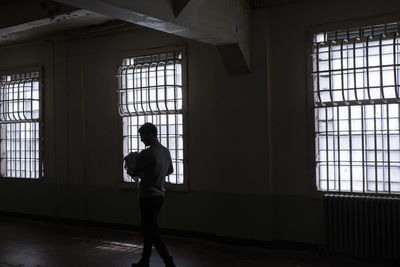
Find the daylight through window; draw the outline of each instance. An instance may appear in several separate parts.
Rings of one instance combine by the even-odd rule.
[[[184,184],[183,151],[183,123],[182,56],[181,52],[167,53],[128,58],[123,59],[122,65],[119,69],[118,79],[119,87],[119,112],[123,119],[123,154],[126,155],[132,151],[139,151],[145,148],[139,137],[138,128],[146,122],[150,122],[156,125],[158,129],[159,141],[170,150],[174,167],[174,173],[167,177],[167,182],[174,184]],[[132,181],[130,177],[124,172],[124,181]]]
[[[400,77],[400,42],[397,23],[342,31],[317,34],[314,38],[312,55],[313,61],[313,70],[312,74],[314,91],[315,117],[316,171],[317,186],[319,190],[345,192],[382,193],[400,193],[400,133],[399,129],[400,113],[399,105],[400,101],[399,81]]]
[[[39,72],[28,72],[9,75],[0,75],[0,172],[1,177],[18,178],[37,178],[41,177],[41,167],[39,146],[40,142],[39,119],[40,121],[39,80]]]

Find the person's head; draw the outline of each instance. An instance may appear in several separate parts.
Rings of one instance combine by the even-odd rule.
[[[155,125],[151,123],[145,123],[140,127],[138,131],[140,135],[141,141],[147,146],[154,144],[158,142],[157,135],[157,129]]]

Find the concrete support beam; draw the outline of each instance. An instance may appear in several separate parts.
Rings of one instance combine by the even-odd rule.
[[[77,10],[77,8],[72,7],[61,4],[60,3],[48,0],[14,0],[12,1],[7,1],[1,4],[0,11],[0,29],[11,27],[43,19],[49,18],[53,18],[62,14],[68,13]]]
[[[99,19],[98,15],[90,11],[84,10],[78,10],[70,12],[66,14],[56,15],[58,16],[44,18],[4,28],[0,28],[0,43],[9,42],[15,40],[20,40],[28,36],[39,35],[43,35],[43,32],[54,32],[69,28],[75,24],[75,27],[79,27],[85,26],[85,23],[90,22],[89,24],[96,20],[102,22],[104,18]]]
[[[248,3],[244,0],[134,0],[56,0],[65,4],[92,11],[115,18],[150,28],[217,46],[229,74],[233,75],[238,74],[248,73],[250,64],[249,45],[250,9]]]
[[[190,0],[171,0],[171,2],[174,12],[175,18],[178,17],[178,16],[185,7]]]

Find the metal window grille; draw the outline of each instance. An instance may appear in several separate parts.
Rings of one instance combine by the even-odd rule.
[[[184,184],[183,155],[183,128],[182,63],[182,52],[167,53],[128,58],[123,59],[122,65],[118,71],[119,112],[123,119],[123,154],[127,156],[128,152],[141,150],[145,148],[138,133],[138,128],[146,122],[150,122],[157,126],[159,138],[160,142],[170,150],[175,172],[167,177],[167,182],[174,184]],[[124,181],[132,181],[130,177],[124,172]]]
[[[40,116],[40,103],[39,72],[27,72],[0,76],[0,176],[11,178],[39,178],[42,174],[42,165],[40,159],[40,152],[39,148],[40,140],[39,124]]]
[[[400,194],[400,93],[399,89],[400,69],[400,52],[399,27],[396,23],[343,31],[315,34],[312,51],[313,65],[312,76],[313,80],[315,113],[316,175],[317,189],[324,191]]]

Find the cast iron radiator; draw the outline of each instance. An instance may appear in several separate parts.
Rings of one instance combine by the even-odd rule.
[[[326,214],[326,236],[327,240],[326,247],[328,253],[345,255],[368,258],[391,260],[399,261],[400,257],[400,198],[382,197],[374,197],[346,195],[325,194],[324,198]]]

